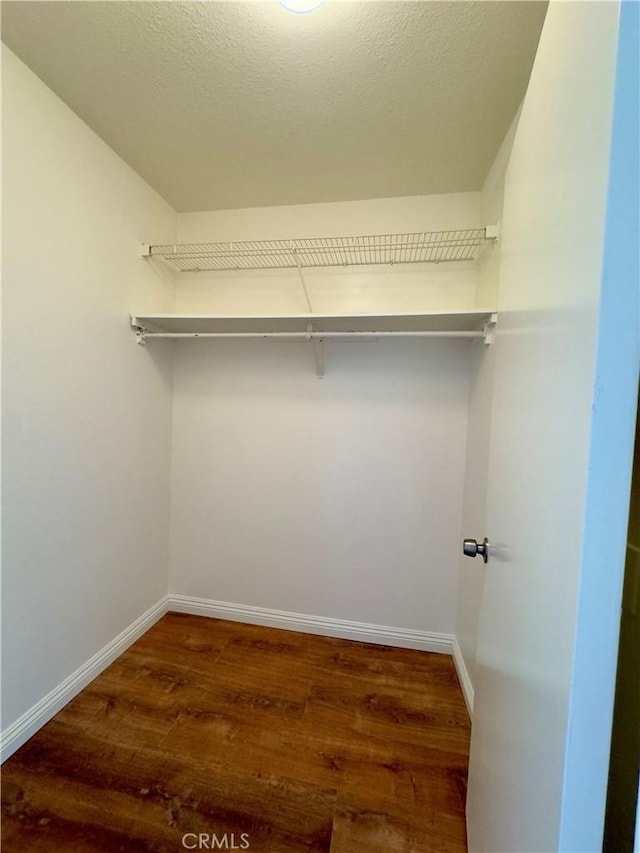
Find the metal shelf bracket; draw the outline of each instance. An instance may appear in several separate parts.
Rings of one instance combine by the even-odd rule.
[[[299,256],[298,252],[295,248],[293,251],[300,281],[306,302],[309,313],[313,313],[313,310],[309,295],[304,276],[303,269]]]

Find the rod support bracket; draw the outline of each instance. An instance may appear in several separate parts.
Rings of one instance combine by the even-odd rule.
[[[147,331],[144,327],[136,326],[134,329],[136,337],[136,343],[141,346],[146,346],[146,335]]]
[[[141,346],[146,346],[146,337],[148,330],[144,326],[140,324],[138,317],[130,314],[130,320],[131,326],[136,336],[136,342]]]
[[[316,365],[316,374],[318,378],[324,378],[324,340],[315,333],[314,332],[313,323],[308,323],[305,336],[305,339],[311,342],[313,346]]]
[[[147,244],[141,244],[140,256],[143,258],[147,258],[151,257],[151,246]]]
[[[483,343],[487,346],[491,345],[494,341],[495,335],[495,330],[498,318],[496,313],[492,313],[483,326],[482,332],[483,334]]]

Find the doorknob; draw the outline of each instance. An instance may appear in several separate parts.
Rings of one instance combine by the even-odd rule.
[[[489,554],[489,543],[487,538],[485,537],[482,543],[478,543],[476,539],[464,539],[463,544],[463,554],[470,557],[475,557],[479,555],[483,556],[484,563],[487,563]]]

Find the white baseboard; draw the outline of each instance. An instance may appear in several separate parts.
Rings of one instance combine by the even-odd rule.
[[[452,655],[453,635],[379,625],[290,612],[174,594],[168,594],[168,610],[172,611],[291,630],[376,644],[395,646]]]
[[[168,611],[168,597],[165,596],[142,615],[90,659],[27,711],[4,731],[0,734],[0,760],[4,761],[20,747],[88,684]]]
[[[470,718],[473,719],[474,696],[474,690],[469,673],[465,664],[461,649],[458,642],[457,638],[453,637],[452,650],[453,658],[467,708]]]

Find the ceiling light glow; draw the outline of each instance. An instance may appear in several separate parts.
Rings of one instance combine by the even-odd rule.
[[[319,8],[323,4],[324,0],[279,0],[280,4],[289,11],[299,14],[305,14],[313,11]]]

